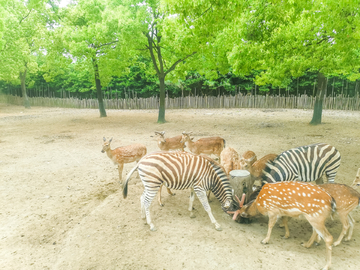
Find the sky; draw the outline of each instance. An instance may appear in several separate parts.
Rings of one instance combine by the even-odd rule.
[[[67,6],[70,2],[72,0],[62,0],[58,1],[60,2],[59,6],[62,7],[63,7]]]

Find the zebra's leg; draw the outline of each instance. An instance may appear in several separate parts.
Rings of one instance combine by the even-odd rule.
[[[193,188],[191,188],[189,207],[188,209],[190,212],[190,216],[191,218],[195,218],[196,216],[193,211],[193,204],[195,196],[195,193]]]
[[[145,190],[141,196],[140,200],[141,204],[141,217],[142,219],[146,219],[145,209],[144,206],[144,202],[143,204],[144,200],[144,198]],[[146,221],[145,224],[147,224]]]
[[[142,211],[146,212],[145,213],[146,219],[147,224],[150,226],[150,230],[152,231],[156,231],[156,227],[154,225],[151,221],[150,210],[150,206],[152,201],[156,196],[158,190],[160,186],[159,186],[152,189],[147,189],[146,187],[141,197],[141,203]]]
[[[213,215],[211,211],[211,208],[208,201],[206,191],[204,190],[195,190],[195,192],[197,196],[202,204],[205,210],[208,214],[212,223],[215,225],[215,229],[219,231],[223,230],[222,229],[220,225],[218,224]]]

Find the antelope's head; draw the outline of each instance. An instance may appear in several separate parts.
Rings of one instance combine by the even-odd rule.
[[[110,144],[113,138],[111,138],[108,142],[104,136],[103,138],[103,147],[101,151],[103,153],[109,150],[110,148]]]
[[[155,132],[155,136],[156,135],[159,142],[160,143],[165,143],[166,141],[165,136],[164,138],[165,132],[163,131],[161,132]]]
[[[242,156],[240,159],[239,164],[240,169],[243,170],[249,170],[249,169],[253,163],[258,159],[253,151],[246,151]]]
[[[180,142],[180,143],[184,143],[188,141],[190,141],[193,139],[191,138],[190,137],[190,136],[192,132],[190,132],[188,133],[184,131],[183,133],[182,131],[182,138]]]

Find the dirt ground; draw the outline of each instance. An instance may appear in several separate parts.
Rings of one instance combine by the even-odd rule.
[[[216,231],[198,199],[195,200],[196,218],[190,219],[188,211],[189,190],[176,191],[176,196],[169,196],[163,188],[164,207],[160,207],[154,199],[151,207],[152,219],[158,230],[152,233],[140,217],[140,196],[144,187],[135,174],[130,182],[127,200],[123,199],[116,167],[105,154],[101,153],[103,136],[113,137],[112,148],[137,142],[145,144],[149,152],[158,150],[153,131],[166,131],[167,136],[179,135],[183,131],[192,131],[195,138],[217,135],[226,139],[226,145],[233,147],[240,153],[251,149],[260,157],[269,153],[278,153],[294,147],[321,142],[333,144],[342,153],[342,162],[335,182],[351,184],[360,165],[360,112],[323,111],[323,124],[319,126],[309,126],[313,111],[305,110],[218,109],[208,110],[168,110],[166,114],[167,124],[157,124],[157,110],[134,111],[107,110],[108,118],[100,118],[98,110],[50,108],[34,107],[28,111],[22,107],[0,104],[0,258],[0,269],[293,269],[319,269],[325,265],[325,244],[306,249],[299,244],[308,240],[312,232],[311,227],[305,219],[293,219],[289,222],[291,237],[285,240],[280,237],[285,233],[277,224],[274,228],[270,242],[267,246],[260,243],[267,233],[267,217],[259,217],[250,224],[238,224],[221,210],[220,204],[213,196],[210,204],[215,217],[224,230]],[[360,269],[360,213],[355,209],[353,216],[356,222],[352,240],[333,248],[332,269]],[[336,239],[341,231],[341,224],[338,219],[327,221],[327,228]],[[125,164],[123,178],[135,164]]]

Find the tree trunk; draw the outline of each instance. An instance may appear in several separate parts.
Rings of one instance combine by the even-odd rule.
[[[321,124],[322,112],[322,108],[324,96],[326,92],[327,86],[327,79],[324,75],[323,73],[319,72],[318,75],[317,89],[314,108],[313,115],[313,117],[310,123],[312,125],[316,125]]]
[[[96,88],[97,92],[97,96],[99,105],[100,117],[107,117],[104,105],[102,92],[101,87],[101,83],[99,75],[98,65],[95,58],[92,59],[93,62],[95,77]]]
[[[165,117],[165,76],[159,76],[160,86],[160,102],[158,118],[158,123],[164,123],[166,122]]]
[[[25,81],[26,79],[27,70],[26,68],[24,72],[20,72],[21,88],[23,100],[24,106],[25,108],[29,109],[31,108],[30,104],[26,91]]]

